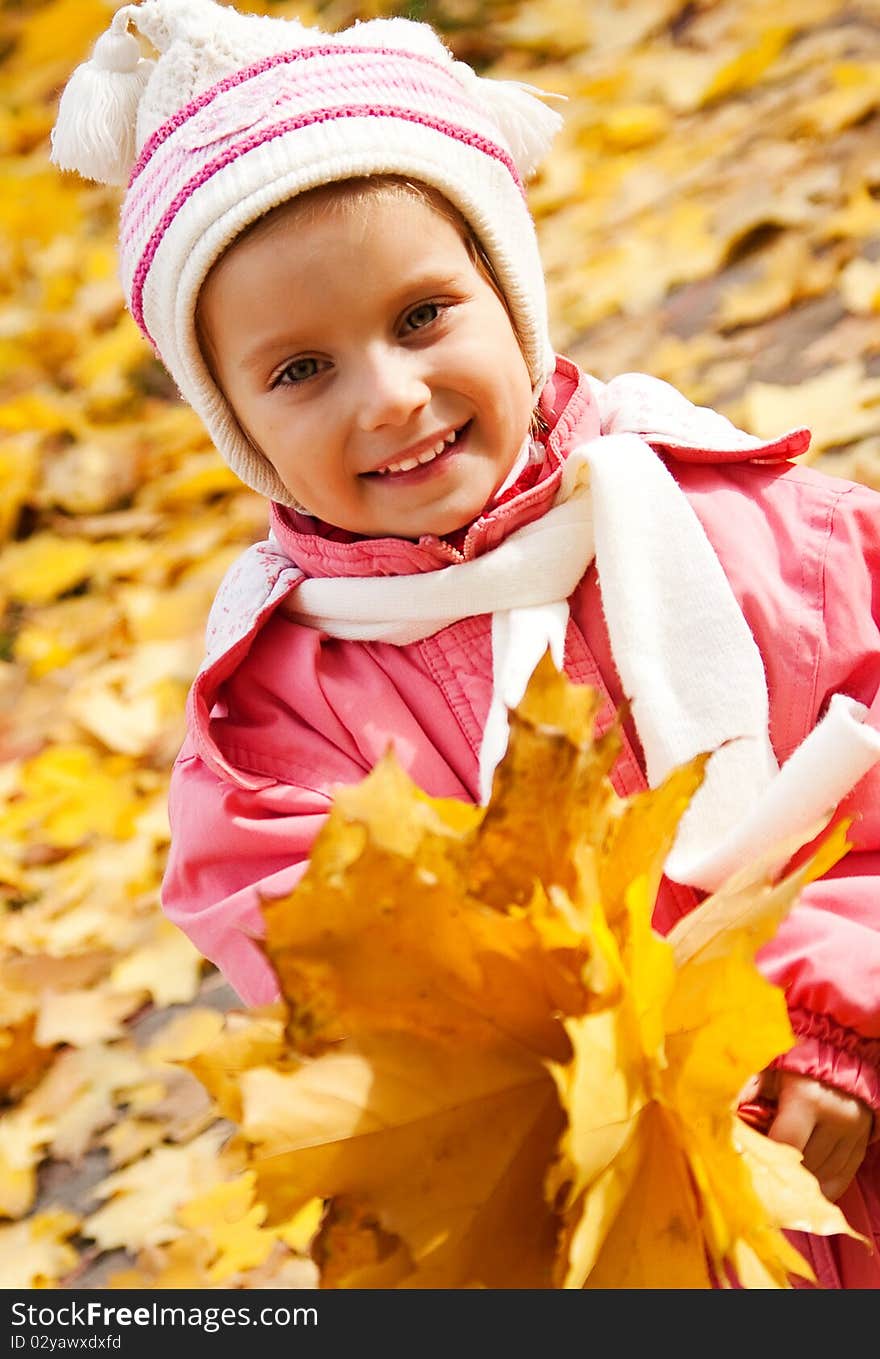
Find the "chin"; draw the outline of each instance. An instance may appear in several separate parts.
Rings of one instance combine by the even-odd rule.
[[[415,540],[423,536],[434,536],[440,538],[446,537],[468,526],[477,517],[478,511],[472,515],[456,516],[436,520],[413,529],[399,536],[406,536]]]
[[[439,537],[456,532],[468,526],[484,512],[493,495],[491,487],[486,495],[477,501],[462,508],[451,506],[434,516],[429,526],[424,527],[421,532],[425,534],[433,534]]]

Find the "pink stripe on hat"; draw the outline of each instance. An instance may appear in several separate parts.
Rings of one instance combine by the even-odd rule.
[[[431,60],[419,57],[419,65],[410,69],[409,60],[402,69],[399,55],[386,50],[346,47],[340,56],[338,49],[311,49],[313,60],[292,75],[283,63],[268,59],[251,67],[246,89],[242,82],[222,81],[186,106],[187,117],[168,121],[154,133],[152,156],[142,156],[132,180],[122,216],[121,245],[126,252],[139,231],[143,237],[151,232],[157,206],[161,207],[169,196],[167,186],[193,178],[198,152],[211,156],[212,145],[261,124],[265,131],[274,113],[276,122],[314,112],[360,104],[393,104],[483,133],[492,141],[492,122],[476,108],[458,82]]]
[[[301,48],[275,54],[240,70],[205,90],[179,110],[150,136],[141,151],[130,176],[129,187],[134,183],[157,148],[174,132],[206,105],[225,92],[235,88],[278,66],[321,57],[356,56],[379,56],[389,58],[397,69],[402,59],[423,64],[450,84],[456,84],[439,63],[419,53],[407,53],[391,48],[340,45]]]

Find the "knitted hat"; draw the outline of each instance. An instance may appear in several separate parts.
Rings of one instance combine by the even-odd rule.
[[[516,326],[537,397],[554,366],[542,266],[522,183],[537,167],[562,121],[527,85],[483,79],[454,58],[430,26],[400,18],[371,20],[332,35],[280,18],[246,15],[212,0],[145,0],[119,9],[88,62],[76,69],[63,93],[52,138],[53,163],[101,182],[128,185],[121,212],[120,261],[125,298],[135,320],[210,433],[221,455],[246,484],[280,503],[295,503],[270,464],[248,441],[205,365],[194,328],[198,292],[211,266],[244,228],[280,203],[318,185],[366,175],[400,174],[435,187],[460,211],[489,256]],[[158,60],[145,59],[130,24],[158,51]]]

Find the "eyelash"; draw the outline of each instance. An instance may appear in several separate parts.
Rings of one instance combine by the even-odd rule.
[[[270,386],[273,390],[281,386],[302,386],[318,375],[318,369],[304,377],[293,381],[286,380],[290,371],[299,365],[308,364],[316,364],[320,361],[310,356],[295,360],[284,367],[271,382]],[[422,302],[408,312],[404,320],[405,326],[416,313],[429,307],[434,314],[424,325],[412,327],[408,333],[414,334],[429,328],[438,320],[448,308],[448,304],[436,302]]]
[[[273,390],[281,386],[299,386],[317,376],[317,370],[298,380],[287,381],[287,376],[293,368],[306,364],[317,364],[318,360],[309,357],[296,360],[284,367],[271,382],[270,385]]]
[[[425,325],[411,328],[415,331],[425,329],[436,321],[443,312],[443,308],[442,304],[435,302],[422,302],[412,309],[407,315],[405,319],[405,325],[409,322],[410,318],[418,312],[428,308],[432,309],[435,314]]]

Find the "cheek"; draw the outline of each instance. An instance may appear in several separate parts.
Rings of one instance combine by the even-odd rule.
[[[516,345],[503,355],[499,355],[499,362],[497,379],[500,396],[505,406],[507,419],[518,429],[524,431],[528,426],[531,416],[533,405],[532,384],[526,363],[517,345]]]
[[[306,403],[286,404],[283,397],[268,410],[263,405],[257,416],[259,427],[275,448],[291,457],[299,459],[307,458],[309,451],[315,449],[315,442],[319,435],[325,443],[333,436],[325,421],[321,422],[309,408]]]
[[[459,353],[457,364],[463,386],[514,417],[518,415],[523,404],[531,411],[531,381],[525,361],[514,335],[507,326],[485,329]]]
[[[490,363],[496,385],[502,390],[505,400],[511,404],[511,414],[518,417],[524,407],[526,411],[526,420],[530,416],[532,405],[532,384],[525,359],[507,313],[503,312],[501,316],[496,316],[494,326],[486,330],[482,347],[482,363],[486,363],[487,355],[491,356]]]
[[[295,481],[303,488],[314,478],[316,437],[311,437],[304,423],[297,420],[295,430],[293,420],[286,420],[273,413],[271,419],[264,416],[250,427],[250,432],[254,441],[285,482],[289,484]]]

